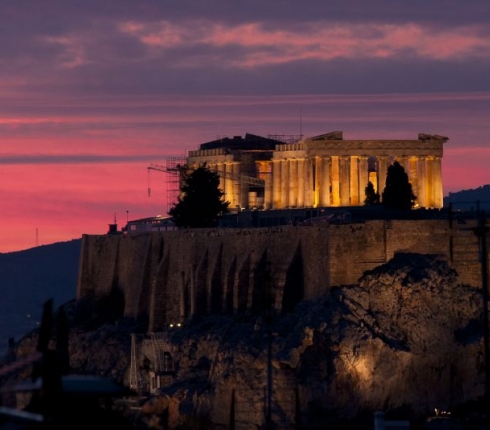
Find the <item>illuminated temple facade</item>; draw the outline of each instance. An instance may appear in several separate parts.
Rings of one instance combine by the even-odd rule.
[[[419,207],[438,208],[443,207],[443,195],[441,162],[443,154],[443,146],[448,137],[420,133],[415,140],[343,140],[343,133],[339,131],[308,138],[299,139],[291,143],[271,138],[266,138],[250,134],[220,139],[200,145],[200,149],[188,152],[187,167],[194,168],[203,163],[220,174],[220,187],[225,193],[225,199],[230,202],[230,208],[278,209],[341,206],[358,206],[364,204],[366,186],[369,180],[380,195],[384,189],[388,166],[396,160],[403,166],[408,176]]]

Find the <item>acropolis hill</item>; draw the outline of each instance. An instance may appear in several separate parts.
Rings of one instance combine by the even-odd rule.
[[[283,430],[293,429],[300,422],[308,423],[306,428],[365,429],[376,410],[421,422],[437,408],[468,414],[470,405],[482,399],[484,378],[480,324],[482,306],[480,249],[473,222],[452,222],[448,219],[420,220],[391,220],[351,223],[245,229],[199,229],[128,235],[83,236],[77,299],[116,297],[127,320],[148,321],[147,331],[130,350],[126,347],[117,362],[104,359],[97,365],[104,373],[119,370],[126,384],[153,392],[142,408],[145,417],[155,417],[176,430],[192,413],[223,429],[232,421],[237,429],[261,428],[264,422],[264,389],[267,365],[267,326],[264,322],[264,301],[269,288],[274,308],[272,348],[273,421]],[[77,352],[73,362],[87,367],[94,351],[114,349],[114,335],[106,328],[100,328],[100,340],[91,347],[83,337],[76,336],[71,343]],[[155,351],[163,351],[175,366],[168,376],[165,358],[158,360]]]
[[[79,299],[89,295],[100,297],[115,291],[122,293],[125,316],[149,318],[149,331],[157,331],[172,323],[181,322],[193,315],[251,312],[259,309],[266,275],[270,274],[276,311],[285,312],[292,310],[299,301],[327,295],[332,286],[354,284],[365,271],[387,262],[398,252],[406,252],[444,255],[461,276],[462,281],[471,285],[480,285],[480,270],[477,237],[468,225],[461,226],[447,219],[401,220],[383,219],[339,225],[295,226],[242,229],[234,228],[186,230],[123,235],[83,236],[77,295]],[[343,140],[343,132],[332,132],[290,143],[248,134],[243,138],[236,136],[201,144],[199,150],[190,151],[181,173],[203,163],[220,173],[221,184],[232,207],[270,209],[355,207],[362,205],[362,193],[369,180],[382,192],[389,163],[396,159],[404,166],[418,199],[419,207],[442,208],[442,185],[441,158],[447,137],[420,133],[415,140]]]

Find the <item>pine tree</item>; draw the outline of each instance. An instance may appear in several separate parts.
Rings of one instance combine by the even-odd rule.
[[[414,205],[417,197],[413,194],[412,187],[408,179],[408,176],[404,169],[397,160],[388,168],[386,180],[386,185],[382,194],[382,203],[386,208],[406,210],[410,210]]]
[[[219,216],[228,213],[229,202],[223,199],[224,193],[219,187],[220,178],[218,173],[212,171],[207,168],[206,163],[193,170],[186,179],[181,187],[181,191],[182,197],[179,197],[178,202],[169,210],[168,214],[172,216],[177,227],[194,228],[200,228],[213,227],[217,226]]]
[[[375,191],[373,183],[370,180],[365,188],[365,197],[364,204],[367,206],[374,205],[378,205],[380,202],[380,194]]]

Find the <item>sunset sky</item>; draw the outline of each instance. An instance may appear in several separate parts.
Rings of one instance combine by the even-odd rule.
[[[309,136],[342,129],[345,139],[416,139],[419,132],[448,136],[443,159],[444,194],[490,183],[490,2],[486,0],[413,0],[409,2],[390,0],[248,0],[244,3],[227,0],[17,0],[0,2],[0,253],[79,238],[84,234],[105,234],[115,217],[120,228],[126,221],[166,213],[166,173],[146,169],[150,163],[162,164],[167,156],[179,156],[219,136],[301,134]]]

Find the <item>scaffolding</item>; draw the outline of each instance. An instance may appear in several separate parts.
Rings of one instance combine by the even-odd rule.
[[[130,389],[137,391],[139,391],[141,387],[139,381],[139,376],[138,367],[136,341],[136,334],[132,333],[131,336],[131,351],[130,374]]]
[[[167,171],[172,174],[167,175],[167,213],[173,205],[177,203],[178,197],[180,193],[180,173],[178,167],[184,165],[186,162],[186,158],[184,154],[179,156],[170,156],[166,157],[164,161],[164,165]]]
[[[167,157],[164,165],[154,164],[150,164],[148,167],[148,172],[155,170],[162,172],[167,173],[167,212],[169,211],[173,204],[177,202],[177,199],[180,193],[180,180],[181,168],[188,165],[185,164],[186,158],[182,156],[183,157]],[[222,171],[211,169],[213,171],[217,173],[224,178],[233,180],[239,183],[245,183],[263,188],[265,185],[265,180],[262,178]],[[151,189],[149,185],[148,190],[150,196],[151,193]],[[271,172],[261,172],[262,175],[266,174]]]
[[[173,358],[170,349],[167,338],[167,332],[151,332],[150,334],[153,351],[153,369],[151,370],[149,375],[150,379],[150,392],[154,392],[159,388],[172,382],[175,371]]]
[[[187,159],[185,155],[180,155],[176,156],[169,156],[165,157],[162,165],[156,164],[151,164],[147,167],[149,175],[152,169],[162,172],[167,173],[166,188],[166,211],[167,213],[176,202],[177,204],[178,197],[180,193],[180,171],[179,166],[185,165]],[[151,187],[149,183],[148,188],[148,195],[151,196]]]
[[[167,332],[152,332],[144,335],[131,334],[131,354],[129,384],[131,389],[139,393],[155,392],[159,388],[172,383],[175,372],[175,368],[173,352],[168,341],[168,337]],[[144,358],[143,362],[149,360],[147,364],[140,365],[140,361]]]
[[[277,134],[270,134],[272,135],[267,135],[267,138],[271,139],[276,140],[283,143],[295,143],[301,140],[302,140],[303,136],[302,134],[298,135]]]
[[[156,372],[173,372],[173,364],[171,360],[170,348],[168,347],[167,334],[166,332],[152,332],[150,334],[152,342],[154,362],[154,368]]]

